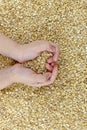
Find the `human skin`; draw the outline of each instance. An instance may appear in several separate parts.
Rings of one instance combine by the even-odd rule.
[[[5,68],[1,70],[0,71],[0,90],[6,87],[15,82],[18,82],[23,83],[27,85],[39,87],[51,84],[52,83],[53,83],[56,78],[58,72],[58,68],[56,62],[58,60],[59,52],[58,47],[53,43],[49,41],[41,40],[35,41],[31,43],[22,45],[17,44],[16,42],[7,37],[2,34],[0,34],[0,54],[4,55],[15,60],[20,62],[10,67]],[[31,60],[35,58],[40,55],[43,51],[47,51],[52,53],[53,55],[52,57],[48,58],[46,65],[47,72],[43,74],[38,74],[32,70],[25,67],[24,67],[22,63],[28,60]]]

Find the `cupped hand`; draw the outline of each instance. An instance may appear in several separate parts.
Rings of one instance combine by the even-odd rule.
[[[28,60],[31,60],[35,58],[41,54],[42,52],[47,51],[52,53],[54,55],[50,57],[49,57],[47,61],[46,66],[47,72],[43,74],[38,74],[32,70],[25,67],[21,64],[17,64],[15,65],[16,71],[15,76],[16,82],[19,82],[24,83],[28,85],[39,87],[49,85],[53,83],[57,76],[58,72],[58,68],[56,63],[58,59],[59,55],[59,50],[56,44],[49,41],[41,40],[37,41],[35,41],[30,44],[26,44],[22,45],[21,46],[20,50],[22,50],[21,53],[22,51],[21,55],[21,59],[20,62],[22,63]]]
[[[14,74],[13,79],[14,77],[14,82],[19,82],[23,83],[27,85],[38,87],[49,85],[53,83],[57,76],[58,71],[56,63],[55,65],[54,65],[52,70],[50,71],[49,72],[49,68],[48,66],[48,71],[46,73],[42,74],[38,74],[32,70],[25,67],[21,64],[17,63],[19,64],[15,64],[14,67]]]
[[[39,56],[42,52],[47,51],[52,53],[53,55],[51,59],[49,61],[53,59],[55,62],[56,62],[59,56],[59,50],[58,46],[54,43],[50,41],[42,40],[39,40],[35,41],[29,44],[25,44],[20,46],[21,53],[20,58],[21,56],[20,61],[22,63],[26,61],[31,60]]]

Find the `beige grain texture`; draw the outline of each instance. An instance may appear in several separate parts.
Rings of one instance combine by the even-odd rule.
[[[59,72],[57,78],[53,84],[46,87],[42,87],[37,89],[27,86],[23,84],[15,83],[10,86],[6,89],[0,91],[0,130],[87,130],[87,1],[85,0],[25,0],[0,0],[0,32],[4,33],[7,36],[14,40],[19,44],[24,44],[29,43],[36,40],[47,40],[55,42],[60,48],[60,58],[58,62],[59,66]],[[35,70],[39,72],[45,72],[45,66],[46,60],[49,54],[45,53],[39,57],[35,60],[26,62],[25,66],[30,67]],[[0,69],[14,64],[15,62],[13,60],[0,55]]]

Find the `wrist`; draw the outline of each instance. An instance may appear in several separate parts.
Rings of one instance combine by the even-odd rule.
[[[20,82],[21,80],[21,69],[22,65],[18,63],[16,64],[13,66],[12,65],[11,72],[12,70],[12,75],[11,82]]]
[[[12,67],[8,67],[8,68],[1,69],[0,72],[0,90],[5,88],[13,83],[13,68]]]
[[[15,49],[15,60],[21,63],[22,63],[22,56],[23,58],[22,49],[22,45],[18,44],[16,44],[14,51]]]
[[[9,68],[8,69],[9,76],[8,77],[10,83],[13,83],[15,80],[15,67],[14,66],[16,65],[14,65]]]
[[[19,45],[18,50],[19,50],[18,53],[18,61],[21,63],[25,62],[25,61],[33,59],[31,57],[31,48],[29,44],[22,44],[24,45]]]

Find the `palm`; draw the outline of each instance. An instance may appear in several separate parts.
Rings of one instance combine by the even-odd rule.
[[[50,79],[52,74],[49,72],[47,72],[43,74],[38,74],[36,73],[32,70],[27,68],[20,64],[15,64],[17,65],[14,65],[16,72],[16,77],[15,75],[16,79],[15,77],[16,82],[19,82],[24,83],[28,85],[35,85],[36,86],[44,83],[48,81],[50,80],[48,79]]]

